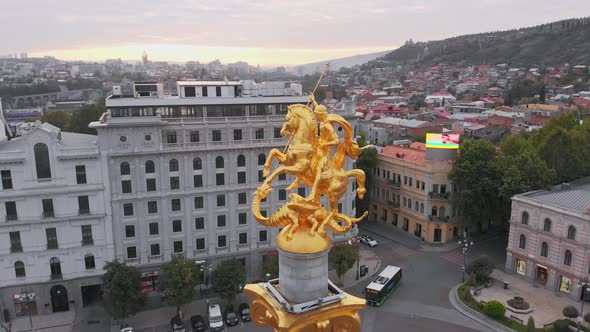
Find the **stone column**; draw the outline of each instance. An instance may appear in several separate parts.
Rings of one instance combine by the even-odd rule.
[[[293,253],[278,248],[279,254],[279,265],[280,293],[289,301],[297,303],[301,303],[318,299],[327,296],[328,292],[328,254],[330,249],[325,250],[318,253],[307,253],[305,254]]]

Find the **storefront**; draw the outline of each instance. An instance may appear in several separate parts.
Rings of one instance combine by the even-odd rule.
[[[527,264],[525,260],[521,259],[516,259],[515,262],[515,271],[518,275],[525,276],[526,276],[527,268]]]
[[[558,290],[561,292],[569,294],[571,293],[572,282],[572,278],[570,278],[564,275],[562,275],[559,279]]]
[[[36,297],[34,292],[23,292],[25,293],[14,294],[13,299],[16,317],[29,316],[33,316],[37,315],[37,308]]]
[[[158,278],[159,272],[157,271],[147,271],[149,272],[145,272],[141,273],[142,292],[145,293],[157,292],[159,290],[158,287]]]
[[[536,269],[535,279],[535,283],[545,286],[547,284],[548,274],[548,268],[544,266],[537,264]]]

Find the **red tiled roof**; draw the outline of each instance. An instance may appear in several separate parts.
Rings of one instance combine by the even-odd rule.
[[[383,104],[379,104],[371,108],[371,111],[374,112],[401,112],[405,111],[405,110],[396,106],[392,105]]]
[[[391,145],[383,148],[381,154],[391,158],[402,159],[415,164],[423,165],[425,163],[426,151],[409,147]]]

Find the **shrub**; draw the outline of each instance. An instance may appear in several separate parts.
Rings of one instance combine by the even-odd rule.
[[[468,278],[467,283],[468,286],[476,286],[477,284],[476,278],[475,274],[471,273]]]
[[[532,316],[529,316],[527,323],[526,331],[529,332],[535,332],[535,324],[534,320]]]
[[[584,316],[584,320],[588,323],[590,323],[590,313],[586,313]]]
[[[575,307],[571,306],[566,306],[563,310],[562,312],[564,316],[570,319],[578,317],[579,313],[577,309]]]
[[[555,321],[553,325],[556,332],[568,332],[570,331],[569,326],[570,326],[570,322],[568,320],[562,319],[563,320],[559,320]]]
[[[493,262],[489,257],[485,256],[480,256],[469,264],[467,265],[466,269],[466,273],[475,275],[476,281],[478,284],[482,284],[490,279],[489,275],[494,271],[495,266]]]
[[[503,304],[498,301],[493,300],[486,303],[483,310],[485,315],[498,319],[504,317],[506,310],[506,309]]]

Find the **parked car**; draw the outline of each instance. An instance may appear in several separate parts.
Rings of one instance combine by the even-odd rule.
[[[219,330],[223,330],[225,326],[224,325],[223,318],[221,313],[221,309],[219,304],[211,304],[208,309],[209,321],[209,326],[210,330],[214,331]]]
[[[239,305],[238,312],[241,318],[244,322],[252,320],[251,319],[249,305],[246,303],[242,303]]]
[[[184,326],[183,325],[182,321],[178,315],[176,315],[170,320],[171,330],[173,332],[186,332],[186,330]]]
[[[365,235],[361,235],[360,240],[360,242],[370,247],[374,247],[377,246],[377,241],[370,237],[371,236]]]
[[[190,318],[191,326],[193,332],[198,332],[207,330],[206,329],[206,325],[204,319],[201,315],[195,315]]]
[[[134,332],[134,329],[131,327],[124,327],[126,328],[122,328],[120,332]]]
[[[228,326],[233,326],[238,324],[238,318],[235,312],[234,311],[233,306],[230,304],[228,304],[225,309],[224,315],[225,317],[225,321]]]

